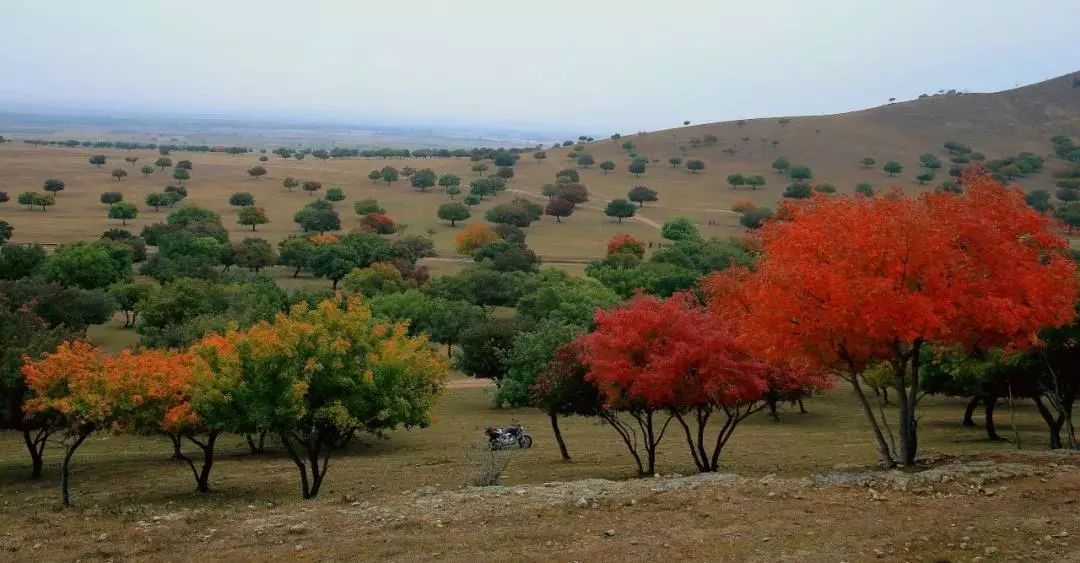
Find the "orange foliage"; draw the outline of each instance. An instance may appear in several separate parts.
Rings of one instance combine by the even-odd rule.
[[[757,208],[756,204],[749,200],[736,200],[731,206],[731,211],[738,213],[743,213]]]
[[[628,234],[617,234],[611,238],[607,244],[607,255],[627,253],[633,254],[640,258],[644,257],[645,247],[642,242]]]
[[[891,359],[897,343],[929,342],[973,346],[1027,346],[1041,328],[1069,323],[1078,292],[1075,266],[1068,256],[1066,241],[1051,233],[1049,221],[1028,208],[1020,192],[1006,189],[977,169],[964,178],[965,194],[933,193],[911,198],[898,193],[882,198],[823,197],[785,206],[789,219],[768,224],[760,233],[763,256],[752,274],[737,270],[717,274],[707,283],[716,304],[743,315],[743,337],[774,359],[798,355],[824,368],[840,365],[860,371],[871,361]]]
[[[459,233],[455,236],[455,248],[461,254],[470,255],[482,246],[498,240],[498,236],[493,229],[482,223],[470,223]]]
[[[320,234],[316,234],[308,238],[313,243],[317,245],[328,244],[332,244],[340,242],[339,237],[331,233],[324,233]]]

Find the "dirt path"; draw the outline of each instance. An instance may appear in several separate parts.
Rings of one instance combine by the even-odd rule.
[[[480,389],[492,387],[494,386],[492,380],[480,378],[462,378],[458,379],[453,379],[447,382],[446,389]]]

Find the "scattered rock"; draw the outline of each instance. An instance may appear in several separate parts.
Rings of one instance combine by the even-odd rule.
[[[301,535],[307,533],[308,529],[306,523],[298,523],[293,525],[288,528],[288,533],[295,535]]]
[[[614,529],[609,529],[604,532],[603,535],[607,537],[611,537],[615,536],[616,533]]]
[[[584,508],[588,507],[590,503],[588,499],[584,497],[581,497],[576,501],[575,506],[578,508]]]

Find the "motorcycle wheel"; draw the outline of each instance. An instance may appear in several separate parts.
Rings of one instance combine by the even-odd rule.
[[[533,441],[531,437],[527,435],[523,435],[523,436],[519,438],[519,446],[523,449],[527,449],[531,447],[533,443]]]

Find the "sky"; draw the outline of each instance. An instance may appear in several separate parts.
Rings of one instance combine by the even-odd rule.
[[[136,0],[3,0],[0,10],[0,110],[64,108],[130,115],[154,113],[415,125],[459,125],[523,127],[601,134],[668,128],[689,120],[695,123],[757,117],[833,113],[880,105],[892,97],[908,99],[940,89],[998,91],[1080,70],[1080,0],[571,0],[351,0],[187,0],[180,2]]]

